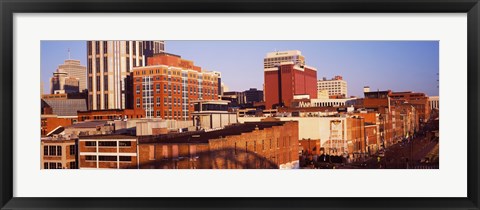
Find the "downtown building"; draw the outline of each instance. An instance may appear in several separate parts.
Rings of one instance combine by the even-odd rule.
[[[76,93],[80,91],[79,86],[79,78],[69,77],[67,73],[60,69],[57,69],[57,71],[53,73],[53,75],[50,80],[50,94],[54,94],[59,93],[61,94],[66,93]]]
[[[296,50],[291,51],[267,53],[266,57],[264,60],[264,81],[265,107],[268,109],[285,106],[290,106],[293,100],[298,97],[312,99],[317,97],[317,71],[315,68],[305,65],[305,60],[300,51]]]
[[[56,135],[49,137],[41,137],[41,156],[40,160],[41,164],[41,169],[78,169],[77,156],[78,153],[77,148],[77,143],[78,137],[69,135],[64,136],[60,135]]]
[[[145,110],[145,114],[146,118],[156,118],[182,120],[191,120],[191,115],[194,109],[192,101],[205,100],[218,100],[218,73],[203,70],[199,67],[194,65],[193,61],[182,59],[180,56],[166,53],[155,54],[155,55],[149,59],[147,65],[142,67],[135,67],[131,77],[133,104],[135,110]]]
[[[68,58],[70,59],[65,60],[64,63],[59,65],[57,69],[57,72],[62,72],[66,73],[68,77],[78,79],[78,87],[79,91],[76,92],[81,92],[86,91],[87,87],[87,67],[81,65],[80,60],[76,60],[72,59]]]
[[[145,66],[149,56],[159,53],[164,52],[164,41],[87,41],[87,68],[88,108],[90,110],[123,109],[129,108],[127,106],[126,86],[125,81],[128,75],[132,72],[134,67],[141,66]]]
[[[317,89],[319,93],[319,96],[322,91],[323,90],[327,92],[328,92],[329,99],[330,98],[346,98],[347,96],[347,83],[343,78],[342,76],[335,76],[335,77],[329,80],[327,80],[324,76],[322,80],[318,80],[317,83]]]
[[[263,121],[232,125],[219,130],[208,132],[201,132],[172,135],[139,137],[138,142],[138,157],[140,169],[253,169],[287,169],[298,168],[299,159],[298,152],[299,145],[298,140],[298,122],[292,121],[287,122],[273,121]]]

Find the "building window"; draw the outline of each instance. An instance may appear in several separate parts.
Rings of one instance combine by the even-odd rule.
[[[73,161],[69,163],[69,168],[72,169],[77,169],[77,166],[75,161]]]
[[[44,155],[47,156],[48,156],[48,146],[44,146]]]
[[[92,78],[90,75],[88,78],[88,90],[90,91],[94,91],[92,90],[93,86],[92,81],[93,83]],[[88,72],[91,73],[91,72],[92,71]]]
[[[117,156],[100,156],[98,157],[99,161],[117,161]]]
[[[85,155],[85,160],[88,161],[96,161],[97,159],[97,157],[93,155],[87,155],[86,157]]]
[[[96,76],[96,91],[100,91],[100,76]]]
[[[49,146],[49,156],[56,156],[56,146]]]
[[[108,94],[104,94],[104,108],[107,109],[108,109]]]
[[[108,48],[107,41],[103,41],[103,51],[105,55],[108,51]]]
[[[136,107],[139,108],[140,106],[140,98],[137,98],[136,101]]]
[[[140,92],[140,85],[137,85],[136,88],[136,94],[139,94]]]
[[[107,91],[108,89],[108,75],[104,75],[103,77],[104,87],[104,91]],[[106,67],[104,72],[107,72]]]
[[[96,98],[97,102],[96,100],[97,109],[100,109],[101,108],[100,105],[101,107],[100,103],[101,105],[100,96],[102,95],[98,94],[97,93]]]
[[[62,154],[62,147],[61,146],[57,146],[57,156],[61,156]]]
[[[119,159],[119,161],[126,161],[130,162],[132,158],[130,157],[132,156],[120,156]]]
[[[99,73],[100,71],[100,58],[96,58],[95,60],[96,64],[95,63],[96,67],[96,73]]]
[[[48,163],[44,163],[44,169],[49,169],[49,164]]]
[[[96,146],[96,142],[94,141],[86,141],[85,144],[87,147],[91,147]]]
[[[62,169],[62,164],[61,163],[57,163],[57,169]]]
[[[99,147],[115,147],[117,146],[117,142],[115,141],[99,141],[98,143]]]
[[[88,55],[92,55],[92,42],[91,41],[87,41],[87,43]]]
[[[76,153],[76,145],[70,145],[69,147],[70,155],[75,155]]]
[[[90,58],[89,57],[87,66],[88,70],[88,73],[91,74],[92,72],[92,59]]]
[[[49,169],[56,169],[57,168],[57,164],[53,162],[54,163],[50,162],[52,163],[49,163]]]
[[[100,54],[100,50],[99,41],[96,41],[95,44],[95,52],[97,55]]]
[[[156,93],[160,93],[160,86],[161,88],[160,84],[156,84]]]
[[[131,141],[119,141],[119,146],[122,147],[130,147],[131,145]]]

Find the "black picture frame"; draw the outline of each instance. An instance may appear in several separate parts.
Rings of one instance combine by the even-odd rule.
[[[0,109],[1,126],[0,161],[0,203],[1,209],[65,209],[69,208],[84,209],[268,209],[381,209],[389,208],[394,209],[479,209],[479,144],[478,113],[479,101],[479,62],[480,58],[479,47],[479,22],[480,6],[478,0],[364,0],[260,0],[250,1],[232,0],[228,1],[216,0],[145,0],[141,1],[129,0],[72,1],[62,0],[0,0],[1,14],[1,54],[0,59],[1,69],[0,98],[2,102]],[[467,197],[463,198],[346,198],[39,198],[13,197],[13,137],[13,80],[13,14],[18,13],[120,13],[200,13],[204,12],[219,13],[257,13],[261,12],[272,13],[282,12],[309,13],[427,13],[467,13],[468,23],[468,152],[468,180]]]

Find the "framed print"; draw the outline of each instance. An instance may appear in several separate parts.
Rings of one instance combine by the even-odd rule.
[[[478,1],[337,1],[257,1],[253,2],[189,1],[173,2],[160,0],[143,2],[125,1],[72,2],[58,1],[2,1],[2,47],[1,117],[2,121],[1,156],[1,209],[103,208],[154,209],[270,209],[274,208],[315,209],[397,208],[402,209],[478,209],[478,47]]]

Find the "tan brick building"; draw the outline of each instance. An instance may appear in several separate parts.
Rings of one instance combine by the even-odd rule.
[[[56,136],[54,137],[46,137],[41,139],[41,169],[78,169],[77,160],[77,137],[68,137]]]

